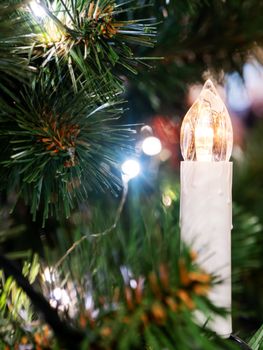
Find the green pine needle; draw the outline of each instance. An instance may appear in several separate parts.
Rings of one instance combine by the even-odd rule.
[[[87,80],[101,81],[104,75],[109,86],[108,90],[119,89],[118,75],[129,72],[136,73],[136,68],[138,64],[130,47],[132,45],[153,46],[155,41],[156,29],[154,24],[149,23],[149,20],[128,19],[136,7],[131,4],[117,5],[111,0],[89,0],[85,1],[79,0],[58,0],[54,1],[44,0],[39,3],[47,16],[41,19],[35,15],[30,6],[26,6],[21,13],[31,24],[35,34],[32,38],[31,62],[43,68],[56,66],[57,70],[63,72],[67,71],[70,75],[75,91],[80,88],[82,82]],[[21,48],[22,57],[28,49]]]
[[[95,101],[94,97],[87,95],[85,89],[77,94],[73,94],[72,90],[64,91],[62,84],[53,89],[52,84],[41,80],[36,83],[34,89],[26,89],[13,108],[13,113],[5,117],[2,123],[0,137],[8,141],[8,149],[3,156],[1,171],[7,169],[9,173],[9,185],[11,189],[17,189],[30,206],[34,219],[37,212],[41,207],[44,221],[50,215],[59,216],[62,212],[67,218],[75,204],[85,201],[90,191],[103,191],[108,190],[118,193],[122,186],[120,174],[120,164],[126,153],[132,151],[132,131],[129,126],[122,126],[116,125],[122,112],[122,106],[120,102],[111,102],[98,105]]]

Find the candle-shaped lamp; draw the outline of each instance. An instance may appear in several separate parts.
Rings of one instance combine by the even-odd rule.
[[[217,276],[221,283],[215,285],[211,290],[209,296],[210,300],[216,305],[231,311],[231,239],[232,217],[232,202],[231,198],[232,184],[232,164],[229,160],[232,151],[233,135],[231,121],[226,108],[212,82],[207,80],[199,96],[184,118],[181,129],[181,149],[184,160],[181,164],[181,192],[180,215],[181,239],[195,250],[198,254],[199,264],[207,271]],[[211,320],[207,320],[211,329],[221,336],[228,337],[232,331],[232,324],[230,314],[227,318],[211,315]],[[203,316],[199,314],[199,321]]]

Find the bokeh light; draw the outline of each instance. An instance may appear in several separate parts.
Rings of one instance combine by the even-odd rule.
[[[142,148],[143,152],[147,155],[152,156],[158,155],[161,151],[162,150],[162,146],[161,142],[157,137],[151,136],[146,138],[145,138],[142,144]]]
[[[36,17],[41,18],[47,17],[46,16],[47,14],[43,7],[36,1],[31,1],[29,5],[31,10]]]
[[[139,175],[140,171],[141,170],[140,165],[138,161],[134,159],[128,159],[123,163],[121,167],[123,174],[128,180],[133,178]]]

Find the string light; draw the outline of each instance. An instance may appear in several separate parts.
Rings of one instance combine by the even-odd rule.
[[[68,294],[66,290],[58,287],[51,292],[50,301],[50,305],[55,308],[59,308],[62,312],[63,311],[68,307],[70,303],[70,299]]]
[[[134,289],[136,289],[138,284],[136,280],[135,279],[131,279],[129,283],[131,288]]]
[[[133,159],[128,159],[123,163],[121,167],[123,174],[123,179],[127,181],[139,175],[141,168],[140,170],[140,166],[139,162]]]
[[[172,200],[171,196],[170,196],[167,194],[163,194],[162,199],[163,205],[166,207],[170,207],[172,204]]]
[[[175,201],[177,197],[176,193],[172,190],[168,188],[164,191],[164,192],[162,196],[162,202],[165,207],[170,207],[172,205],[173,201]]]
[[[29,5],[29,6],[31,10],[35,16],[42,19],[47,16],[47,14],[44,8],[36,1],[31,1]]]
[[[151,136],[145,138],[142,144],[142,148],[143,152],[147,155],[152,156],[158,155],[161,151],[162,150],[162,146],[160,141],[157,137]]]
[[[47,267],[44,269],[43,276],[44,281],[50,283],[55,282],[55,273],[51,271],[53,270],[48,267]]]
[[[123,279],[125,284],[130,286],[132,289],[136,289],[138,285],[137,281],[133,278],[133,274],[131,270],[126,266],[121,266],[120,268]]]

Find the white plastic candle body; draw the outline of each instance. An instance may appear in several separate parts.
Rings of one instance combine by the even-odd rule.
[[[181,164],[181,192],[180,213],[181,239],[191,247],[198,255],[201,267],[212,274],[217,276],[221,283],[213,287],[209,294],[209,298],[216,306],[225,308],[231,312],[231,240],[232,218],[232,163],[227,161],[213,162],[191,161],[183,161]],[[211,319],[207,325],[218,334],[224,337],[228,337],[232,331],[232,325],[231,316],[224,318],[215,315],[211,315]],[[208,320],[203,319],[204,322]]]

